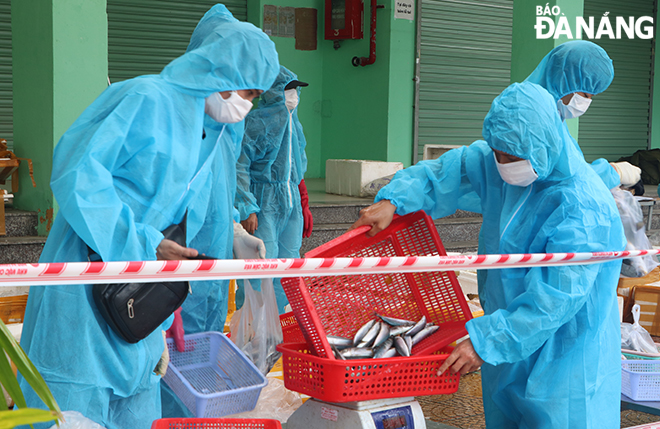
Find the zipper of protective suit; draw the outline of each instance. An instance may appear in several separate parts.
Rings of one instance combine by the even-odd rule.
[[[182,194],[177,202],[177,204],[183,199],[190,189],[191,185],[195,181],[199,174],[204,168],[209,161],[213,157],[218,146],[218,142],[219,142],[227,125],[223,125],[222,129],[211,152],[204,163],[189,182],[185,190]]]
[[[214,146],[211,152],[207,158],[204,163],[193,177],[189,182],[187,186],[186,191],[182,194],[177,203],[181,201],[189,191],[192,184],[196,179],[200,173],[211,159],[214,158],[217,149],[221,138],[227,125],[223,125],[222,131],[221,130]],[[128,311],[131,312],[133,311],[132,306],[132,302],[129,302],[128,307]],[[189,288],[189,294],[193,294],[192,289],[191,282],[188,282]]]
[[[529,187],[528,193],[527,194],[524,199],[513,214],[502,232],[500,236],[500,243],[509,226],[520,210],[527,200],[531,194],[534,184],[532,183]]]
[[[290,185],[292,170],[292,119],[293,109],[289,113],[289,152],[288,156],[289,160],[289,170],[287,176],[287,190],[289,198],[289,206],[290,210],[293,207],[292,196]]]

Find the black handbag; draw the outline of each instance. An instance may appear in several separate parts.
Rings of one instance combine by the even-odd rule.
[[[122,283],[93,285],[92,295],[99,312],[115,333],[129,343],[136,343],[145,338],[155,330],[176,310],[182,305],[188,295],[190,288],[188,281],[165,282],[161,281],[153,283]],[[172,225],[163,231],[164,238],[174,241],[179,245],[186,246],[186,215],[181,224]],[[89,247],[89,260],[93,262],[100,261],[100,256]]]

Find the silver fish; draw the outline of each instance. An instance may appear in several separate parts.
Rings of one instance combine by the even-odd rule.
[[[340,360],[346,360],[346,358],[342,356],[340,352],[337,348],[337,347],[331,344],[331,347],[333,351],[336,358]]]
[[[361,348],[353,347],[340,351],[341,356],[347,359],[352,359],[371,358],[375,355],[371,348]]]
[[[382,358],[390,358],[396,356],[397,352],[395,348],[391,348],[380,357]]]
[[[412,341],[412,337],[408,335],[407,335],[403,337],[405,341],[409,351],[412,352],[412,348],[413,346]]]
[[[392,327],[390,330],[390,336],[394,337],[399,335],[403,335],[407,334],[409,330],[414,326],[412,325],[402,325],[404,326],[400,326]]]
[[[327,338],[328,341],[331,346],[336,346],[337,349],[342,349],[353,346],[353,342],[351,339],[339,336],[328,335]]]
[[[421,331],[426,325],[426,318],[427,317],[423,316],[422,317],[407,333],[407,335],[413,336],[417,333]]]
[[[394,338],[394,346],[397,352],[402,356],[410,356],[410,350],[409,350],[405,341],[401,336],[398,336]]]
[[[412,337],[412,344],[415,345],[425,338],[432,334],[439,329],[439,326],[429,324],[422,330]]]
[[[389,325],[383,322],[380,322],[380,329],[374,341],[373,347],[375,348],[378,347],[384,343],[390,336],[390,330]]]
[[[376,349],[375,350],[374,354],[374,358],[378,358],[382,357],[392,348],[394,341],[393,337],[388,337],[385,341],[381,346]]]
[[[353,345],[356,346],[360,343],[365,336],[373,326],[376,322],[376,320],[370,320],[361,327],[359,329],[353,339]]]
[[[379,333],[380,329],[380,325],[377,321],[369,330],[365,336],[363,337],[361,343],[357,346],[360,347],[370,347]]]
[[[412,326],[415,325],[415,322],[403,319],[400,319],[376,314],[379,317],[385,322],[392,326],[397,326],[408,325]]]

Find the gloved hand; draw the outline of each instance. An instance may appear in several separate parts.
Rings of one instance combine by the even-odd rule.
[[[309,207],[309,199],[307,189],[305,183],[303,179],[298,186],[301,198],[302,213],[304,222],[303,233],[303,237],[310,237],[313,229],[313,217],[311,211]]]
[[[184,329],[182,320],[181,313],[182,308],[180,306],[174,313],[174,320],[171,327],[166,331],[166,338],[174,338],[174,342],[176,346],[177,351],[181,352],[185,351]]]
[[[239,259],[254,259],[255,255],[262,259],[266,258],[266,248],[264,242],[260,239],[249,234],[240,223],[234,222],[234,230],[233,249],[235,257]]]
[[[621,178],[621,185],[627,188],[631,187],[641,180],[641,170],[640,168],[629,163],[624,161],[622,162],[610,163],[617,172]]]

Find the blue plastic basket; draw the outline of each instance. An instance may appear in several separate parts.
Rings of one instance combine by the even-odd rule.
[[[171,337],[167,339],[170,361],[168,369],[163,379],[186,406],[197,417],[220,417],[254,409],[261,390],[267,383],[266,379],[255,366],[226,336],[218,332],[206,332],[185,336],[186,352],[178,352]]]
[[[660,361],[656,360],[621,360],[622,370],[622,393],[635,401],[656,401],[660,400]]]

